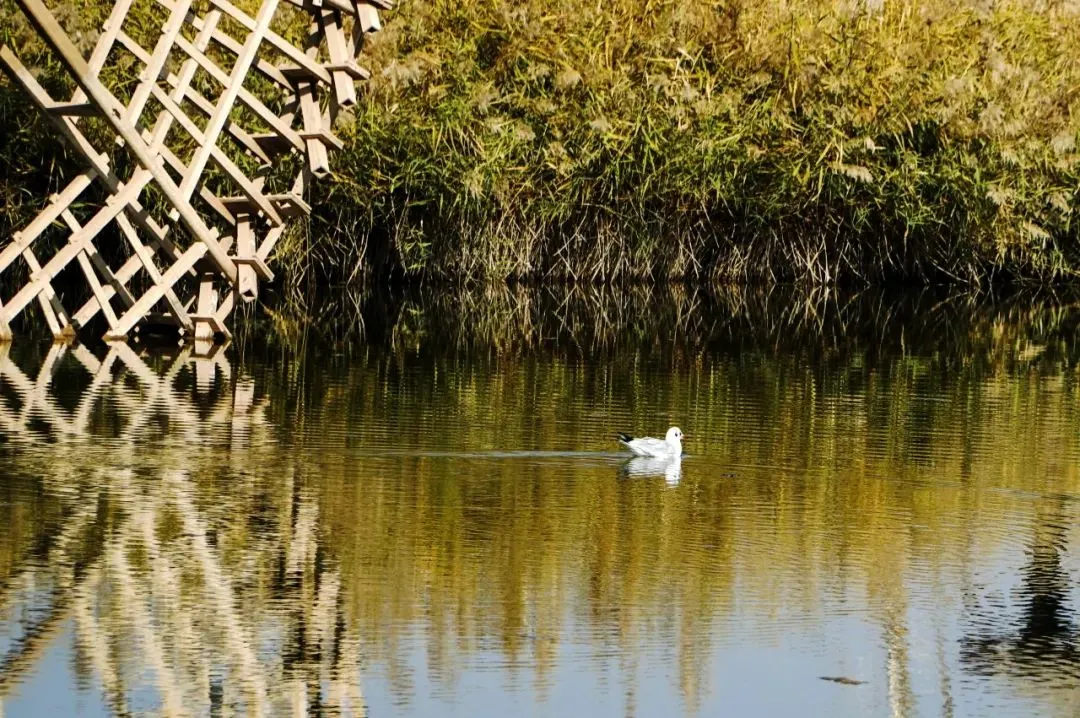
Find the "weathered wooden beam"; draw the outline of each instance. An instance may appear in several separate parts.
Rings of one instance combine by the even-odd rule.
[[[107,298],[104,297],[104,290],[94,269],[89,258],[90,253],[97,257],[96,248],[92,250],[85,249],[77,255],[77,260],[94,296],[98,299],[110,328],[116,324],[116,316]],[[69,229],[73,234],[79,232],[83,227],[69,210],[65,209],[63,217]]]
[[[140,75],[140,79],[124,112],[123,119],[134,126],[140,117],[145,106],[155,88],[160,89],[156,83],[164,68],[172,51],[176,37],[178,37],[191,4],[191,0],[177,0],[171,13],[163,26],[152,55],[147,61]]]
[[[239,144],[265,164],[270,165],[273,161],[260,144],[246,131],[234,122],[228,121],[225,127],[225,132],[232,136]],[[214,112],[214,105],[199,93],[189,87],[185,93],[185,99],[189,100],[195,107],[208,117]],[[179,84],[179,78],[170,73],[165,80],[174,87]],[[286,142],[286,152],[289,150]]]
[[[201,276],[199,285],[197,311],[193,317],[195,326],[194,331],[194,339],[199,340],[211,339],[220,325],[214,316],[218,301],[218,293],[214,286],[215,275],[211,273],[205,273]],[[241,266],[239,276],[242,282],[246,271]]]
[[[154,85],[153,95],[200,146],[208,146],[210,156],[215,162],[253,203],[269,217],[274,226],[282,223],[281,217],[274,206],[251,182],[247,177],[217,144],[208,144],[209,139],[160,87]],[[174,167],[180,174],[191,173],[191,167],[185,167],[177,158]],[[205,192],[201,196],[213,205],[221,201]]]
[[[122,182],[112,171],[108,159],[94,148],[78,129],[73,118],[52,116],[45,114],[71,146],[81,153],[90,168],[90,172],[75,178],[53,204],[41,213],[19,234],[34,239],[70,204],[95,176],[100,178],[112,193],[118,192]],[[23,89],[44,113],[51,100],[47,94],[9,48],[0,46],[0,64]],[[137,200],[133,201],[125,212],[158,242],[164,250],[174,256],[178,256],[178,252],[166,235],[168,230],[155,222]],[[6,266],[0,260],[0,272]],[[69,196],[68,192],[75,192],[74,196]]]
[[[66,211],[68,206],[89,183],[91,174],[99,176],[111,190],[118,193],[109,199],[115,200],[123,186],[108,167],[107,161],[91,147],[69,118],[56,119],[55,123],[76,148],[81,150],[93,169],[72,181],[61,195],[22,232],[15,237],[15,241],[0,254],[0,271],[7,266],[19,247],[28,247],[45,228],[60,214]],[[75,253],[89,253],[94,263],[110,280],[110,287],[104,289],[104,295],[110,297],[118,293],[129,307],[134,302],[123,284],[133,276],[141,261],[139,257],[132,257],[131,271],[122,278],[109,272],[90,241],[94,235],[83,227],[79,235],[83,244]],[[123,194],[128,203],[120,209],[132,215],[155,239],[151,246],[152,252],[163,246],[174,257],[177,252],[168,241],[164,230],[156,225],[140,206],[136,194]],[[48,97],[8,48],[1,48],[0,59],[9,73],[19,79],[30,96],[41,106],[45,105]],[[104,309],[97,292],[72,319],[74,326],[83,326],[100,309]],[[138,243],[137,234],[124,214],[116,214],[115,218],[127,237],[134,243]],[[175,296],[167,296],[171,307],[178,307],[179,303]],[[9,318],[22,310],[8,307]],[[57,254],[70,261],[69,249]],[[31,283],[45,291],[51,291],[51,284],[46,290],[39,281]],[[99,231],[105,227],[105,222],[97,225]],[[54,269],[57,273],[63,269],[63,265]],[[47,322],[50,313],[46,310]],[[183,323],[183,314],[178,318]],[[50,327],[56,332],[50,320]]]
[[[318,84],[332,88],[330,111],[356,103],[355,81],[369,76],[354,60],[364,33],[379,29],[378,7],[391,6],[384,0],[262,0],[255,18],[229,0],[209,0],[209,11],[202,17],[192,10],[193,0],[152,0],[168,11],[151,51],[141,46],[122,29],[134,0],[117,0],[88,61],[84,60],[42,0],[18,0],[21,8],[79,86],[68,102],[54,101],[6,48],[0,51],[0,62],[91,166],[0,252],[0,272],[21,256],[33,275],[0,310],[0,338],[10,334],[9,321],[36,297],[54,333],[84,323],[100,310],[109,324],[109,339],[122,337],[163,299],[176,322],[199,333],[228,331],[224,323],[239,298],[250,301],[257,292],[259,279],[273,279],[266,260],[284,231],[284,220],[311,211],[302,198],[308,172],[317,177],[329,173],[329,151],[344,145],[330,130],[330,116],[320,108]],[[99,113],[139,166],[126,181],[116,175],[107,156],[96,150],[78,128],[80,118]],[[130,100],[122,103],[97,77],[118,42],[143,65]],[[270,27],[280,1],[303,7],[312,17],[311,33],[303,50],[293,46]],[[68,316],[50,281],[76,260],[93,296],[72,316]],[[275,194],[263,184],[276,154],[303,149],[308,159],[289,193]],[[134,252],[115,273],[104,260],[93,241],[114,220]],[[84,225],[68,208],[95,178],[101,180],[112,196]],[[286,92],[286,109],[281,116],[243,86],[252,69]],[[41,265],[32,249],[33,241],[60,218],[68,225],[67,243]],[[182,302],[173,287],[184,274],[199,270],[215,296],[191,313],[196,296]],[[152,182],[169,203],[170,225],[159,226],[139,200]],[[238,191],[239,197],[218,197],[203,181],[210,161]],[[220,144],[223,134],[263,164],[251,179],[236,163],[236,154]],[[198,146],[186,161],[178,157],[170,129],[178,123]],[[241,127],[234,110],[238,102],[273,131],[268,135]],[[126,286],[139,271],[146,271],[154,286],[137,299]],[[178,221],[196,242],[181,252],[168,235]],[[190,84],[200,67],[221,89],[196,91]],[[221,66],[207,54],[211,43],[234,55],[234,61]],[[225,16],[248,33],[238,41],[217,26]],[[258,54],[263,47],[285,58],[287,65],[277,66]],[[174,75],[168,65],[175,51],[186,55]],[[347,37],[344,15],[352,16],[355,36]],[[320,59],[319,49],[325,39],[329,63]],[[205,123],[187,114],[193,108],[207,117]],[[158,269],[159,251],[172,263]],[[112,300],[119,296],[125,308],[120,315]],[[222,220],[207,224],[208,209]],[[184,24],[195,29],[196,38],[185,35]],[[144,116],[152,99],[154,117]]]
[[[343,107],[351,107],[355,105],[357,99],[355,86],[352,75],[344,70],[344,66],[353,59],[349,55],[346,41],[342,27],[341,11],[324,9],[319,14],[320,29],[326,40],[328,53],[332,63],[342,69],[333,69],[332,76],[336,102]]]
[[[250,213],[245,212],[237,216],[237,238],[236,255],[239,267],[237,291],[244,300],[250,302],[257,298],[258,288],[255,267],[247,263],[240,263],[240,260],[255,259],[255,242]]]
[[[374,5],[359,2],[356,6],[356,18],[357,26],[365,33],[373,33],[379,31],[382,27],[378,12]]]
[[[67,244],[56,252],[9,301],[6,308],[10,316],[15,316],[44,289],[45,285],[63,269],[84,248],[84,244],[97,234],[119,214],[123,211],[126,204],[133,197],[138,195],[149,181],[149,176],[139,181],[132,181],[100,209],[82,229],[69,237]],[[18,248],[20,253],[24,247],[18,247],[22,242],[13,242],[8,248]]]

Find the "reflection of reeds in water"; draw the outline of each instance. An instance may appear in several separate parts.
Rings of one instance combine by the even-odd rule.
[[[363,346],[460,350],[472,347],[511,355],[524,350],[543,350],[559,355],[595,358],[599,352],[665,350],[675,359],[726,346],[804,352],[830,360],[865,355],[928,357],[937,354],[946,361],[1005,362],[999,369],[1008,369],[1049,358],[1056,362],[1071,350],[1078,323],[1078,298],[1074,293],[1015,292],[998,296],[929,289],[847,291],[827,288],[654,285],[511,285],[507,284],[343,290],[310,303],[285,302],[269,313],[271,324],[259,320],[237,329],[242,345],[262,349],[276,346],[294,354],[307,344],[333,345],[347,351]]]
[[[106,705],[120,715],[131,713],[134,696],[152,687],[164,715],[212,714],[227,709],[254,715],[364,714],[359,684],[359,640],[341,621],[340,576],[335,566],[318,553],[318,508],[285,464],[285,482],[272,486],[230,485],[208,502],[202,479],[225,458],[240,466],[258,458],[267,428],[260,407],[253,406],[250,379],[229,382],[229,365],[222,355],[191,360],[186,350],[155,370],[125,344],[116,344],[100,361],[82,346],[70,356],[91,377],[73,410],[64,409],[51,392],[51,380],[67,349],[54,344],[31,381],[0,346],[0,381],[14,386],[20,405],[0,407],[5,432],[15,440],[51,438],[59,450],[19,456],[16,469],[41,477],[47,511],[21,525],[34,538],[19,535],[19,523],[4,537],[5,577],[2,595],[4,615],[10,620],[32,606],[37,619],[24,626],[0,663],[0,695],[10,695],[62,629],[73,618],[77,671],[87,683],[100,682]],[[147,436],[161,420],[168,424],[168,440],[146,449]],[[94,420],[106,404],[118,426]],[[96,437],[107,437],[108,449],[87,451]],[[195,398],[183,390],[185,374]]]
[[[900,715],[913,707],[909,611],[919,608],[912,584],[925,575],[945,595],[952,585],[972,586],[968,568],[1019,540],[996,531],[1001,515],[1030,514],[1033,495],[1080,489],[1077,433],[1075,307],[1049,298],[996,299],[917,293],[904,296],[728,292],[706,294],[638,287],[626,293],[516,288],[446,298],[417,295],[369,301],[367,345],[338,345],[352,359],[327,360],[321,349],[317,372],[289,365],[295,390],[273,402],[291,409],[274,417],[306,435],[348,436],[361,445],[553,449],[608,449],[607,428],[593,419],[618,415],[634,427],[674,416],[698,439],[687,449],[741,475],[733,480],[695,474],[690,463],[677,492],[657,493],[651,484],[583,479],[554,491],[541,470],[523,475],[519,467],[485,466],[482,477],[448,476],[445,464],[421,457],[362,470],[343,456],[312,454],[329,507],[325,519],[333,535],[353,535],[350,545],[338,544],[354,620],[392,654],[397,627],[422,622],[432,634],[440,675],[450,674],[481,637],[494,637],[511,657],[527,655],[541,683],[555,661],[549,644],[522,636],[560,635],[567,601],[588,609],[579,619],[598,635],[612,636],[626,656],[652,625],[670,620],[684,694],[692,705],[713,640],[725,630],[718,622],[736,604],[765,624],[794,609],[821,615],[824,594],[853,591],[869,602],[886,646],[892,710]],[[418,592],[431,604],[424,616],[417,614]],[[582,586],[588,595],[578,604],[571,593]],[[939,647],[951,641],[940,628]]]
[[[628,713],[637,705],[635,674],[652,649],[669,665],[689,713],[705,703],[710,658],[719,644],[744,637],[779,646],[811,617],[827,626],[835,596],[846,596],[876,625],[886,649],[878,670],[897,715],[913,709],[912,663],[928,651],[909,623],[919,610],[966,611],[953,592],[979,593],[972,568],[1016,545],[1043,544],[1046,496],[1080,488],[1073,310],[1049,303],[972,305],[963,298],[812,295],[786,304],[776,295],[731,292],[707,295],[641,288],[619,294],[515,288],[446,300],[415,296],[361,301],[367,343],[326,348],[324,337],[308,337],[302,349],[244,344],[236,379],[202,379],[186,361],[149,363],[123,347],[88,365],[79,396],[97,396],[88,409],[22,363],[0,359],[0,395],[49,400],[25,414],[9,400],[2,430],[16,440],[30,431],[77,450],[80,431],[110,437],[107,468],[100,453],[0,447],[17,472],[42,477],[43,497],[0,506],[12,529],[0,541],[7,607],[25,605],[19,582],[34,577],[38,586],[88,585],[73,602],[85,664],[120,698],[133,685],[133,661],[148,660],[174,679],[158,695],[185,703],[188,692],[243,706],[265,689],[267,707],[314,697],[317,677],[330,676],[342,696],[356,685],[361,642],[366,665],[383,670],[398,698],[415,692],[411,659],[419,634],[432,680],[449,694],[477,656],[495,650],[514,686],[528,679],[545,696],[572,637],[581,639],[597,666],[616,655]],[[659,417],[676,416],[693,437],[677,487],[658,477],[624,478],[618,465],[453,460],[425,453],[503,449],[611,449],[606,422],[615,416],[635,428]],[[43,359],[57,377],[82,363],[73,352]],[[145,650],[162,626],[181,639]],[[144,619],[122,609],[132,595],[148,608]],[[933,639],[942,652],[956,641],[943,625]],[[1016,628],[995,613],[1002,635]]]

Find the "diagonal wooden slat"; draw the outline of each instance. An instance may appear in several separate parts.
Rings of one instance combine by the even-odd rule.
[[[129,309],[118,320],[115,330],[106,336],[106,339],[116,339],[125,337],[134,326],[164,295],[166,291],[170,288],[207,253],[207,246],[197,243],[187,249],[181,256],[165,273],[162,277],[162,281],[149,290]]]
[[[222,131],[235,102],[238,98],[244,79],[255,58],[259,45],[269,32],[269,27],[279,0],[263,0],[255,24],[233,66],[225,91],[220,97],[214,114],[210,119],[204,132],[206,142],[200,146],[189,165],[189,173],[178,188],[181,200],[190,197],[216,145],[218,136]],[[262,199],[260,194],[259,198],[252,199],[275,225],[281,224],[282,220],[272,205]],[[229,276],[230,280],[236,281],[235,265],[232,265],[233,271]],[[180,207],[174,206],[174,212],[180,214]]]

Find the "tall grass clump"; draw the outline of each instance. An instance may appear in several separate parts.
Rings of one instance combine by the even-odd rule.
[[[441,0],[404,1],[368,49],[373,76],[337,167],[337,183],[320,186],[314,232],[287,250],[344,276],[375,268],[436,277],[539,277],[581,280],[632,278],[862,280],[907,279],[980,283],[999,277],[1045,281],[1076,277],[1078,266],[1076,211],[1080,4],[1073,2],[904,0],[751,2],[746,0],[448,2]]]

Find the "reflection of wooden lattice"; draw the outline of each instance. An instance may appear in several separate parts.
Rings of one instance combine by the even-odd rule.
[[[117,0],[88,61],[83,57],[41,0],[18,0],[23,10],[80,87],[68,101],[55,101],[8,47],[0,48],[0,63],[87,164],[86,170],[55,195],[37,217],[0,247],[0,280],[26,274],[26,280],[11,297],[0,296],[0,340],[10,338],[10,322],[36,299],[54,335],[70,335],[100,313],[108,324],[107,338],[123,338],[141,321],[154,318],[170,322],[199,338],[228,333],[225,322],[238,302],[255,299],[259,281],[273,278],[266,260],[284,231],[285,220],[310,211],[302,196],[310,178],[328,174],[328,149],[342,146],[329,129],[338,112],[356,103],[355,82],[368,74],[355,63],[365,35],[379,28],[376,7],[389,7],[389,0],[263,0],[254,18],[228,0]],[[52,283],[66,270],[85,280],[87,297],[76,310]],[[98,122],[124,151],[123,161],[112,161],[83,131],[87,122]],[[99,76],[111,61],[139,67],[135,80],[112,89]],[[95,181],[107,198],[95,211],[81,218],[76,213]],[[306,15],[308,31],[304,49],[298,49],[281,35]],[[145,35],[148,16],[156,39],[149,50],[137,40]],[[50,227],[62,221],[63,241],[48,240]],[[291,161],[292,152],[301,153],[306,162]],[[172,230],[179,222],[187,237]],[[137,4],[139,20],[129,17]]]
[[[21,368],[10,356],[11,344],[0,344],[0,441],[58,444],[62,450],[21,454],[19,470],[40,476],[44,493],[59,506],[63,520],[37,522],[25,556],[14,556],[0,591],[0,629],[7,639],[0,654],[0,703],[14,693],[71,626],[86,669],[92,672],[107,704],[119,715],[131,714],[133,701],[156,700],[165,715],[207,715],[229,711],[246,715],[363,715],[359,636],[347,624],[340,571],[319,544],[317,493],[303,490],[292,453],[275,441],[275,427],[266,419],[267,397],[257,398],[254,378],[232,367],[222,350],[207,358],[193,355],[190,346],[150,364],[126,343],[116,342],[100,358],[82,345],[54,344],[39,364]],[[255,505],[277,500],[260,517],[258,531],[244,532],[244,541],[224,551],[220,542]],[[241,486],[225,477],[246,477],[252,466],[274,467],[264,487]],[[281,565],[271,592],[262,590],[252,566]],[[159,440],[148,439],[149,428],[164,418],[169,432]],[[222,488],[214,501],[198,501],[208,491],[200,475]],[[53,376],[63,371],[66,386],[53,388]],[[165,526],[174,527],[168,541],[161,538]]]

